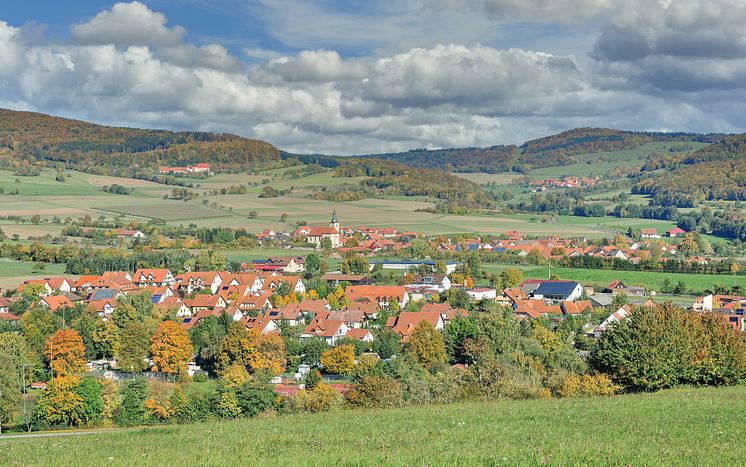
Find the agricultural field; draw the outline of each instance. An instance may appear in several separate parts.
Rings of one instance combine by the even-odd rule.
[[[607,397],[468,403],[276,417],[106,432],[77,436],[0,439],[0,464],[8,466],[55,465],[138,465],[146,463],[156,465],[275,465],[279,462],[288,465],[578,465],[741,465],[746,453],[746,448],[738,439],[746,412],[746,386],[721,388],[684,388],[653,393]]]

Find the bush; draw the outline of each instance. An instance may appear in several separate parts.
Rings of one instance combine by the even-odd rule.
[[[549,388],[555,397],[603,396],[608,396],[616,393],[621,390],[621,386],[614,384],[609,376],[601,373],[594,375],[587,374],[581,376],[570,373],[562,373],[557,375],[549,381]]]
[[[121,403],[115,415],[114,420],[118,426],[132,426],[141,425],[145,420],[146,410],[144,404],[148,395],[148,384],[147,380],[140,378],[127,381],[120,389],[121,399]]]
[[[401,404],[402,400],[402,393],[400,383],[393,379],[387,377],[375,376],[364,376],[355,380],[351,389],[347,392],[346,397],[349,404],[355,407],[393,407]]]
[[[286,400],[284,412],[289,413],[311,412],[314,413],[341,409],[344,403],[344,397],[338,392],[325,383],[320,382],[310,390],[301,390],[292,398]]]
[[[256,381],[252,380],[244,383],[236,389],[236,395],[241,412],[246,416],[256,416],[268,409],[274,407],[277,396],[269,385]]]
[[[207,381],[208,380],[208,376],[206,372],[202,371],[198,372],[196,372],[192,378],[193,382],[199,383],[203,383]]]

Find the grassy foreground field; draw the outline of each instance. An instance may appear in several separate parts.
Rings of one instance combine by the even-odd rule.
[[[647,465],[741,465],[746,454],[746,446],[740,440],[746,409],[746,386],[726,388],[686,388],[651,394],[599,398],[476,403],[306,415],[154,428],[79,436],[6,440],[0,441],[0,465],[270,465],[536,465],[540,464]]]

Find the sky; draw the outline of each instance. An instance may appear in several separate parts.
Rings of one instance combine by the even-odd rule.
[[[359,154],[426,148],[463,147],[515,144],[571,128],[586,126],[655,131],[746,132],[746,0],[168,0],[121,2],[90,0],[36,0],[28,2],[0,0],[0,107],[41,112],[105,124],[139,127],[228,132],[268,141],[282,149],[302,153]]]

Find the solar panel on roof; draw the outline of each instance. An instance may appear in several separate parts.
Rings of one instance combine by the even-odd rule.
[[[114,298],[117,292],[116,290],[112,289],[100,289],[102,290],[98,290],[94,293],[93,300],[94,301],[104,300]]]
[[[155,294],[151,296],[151,303],[155,304],[159,303],[160,300],[162,296],[162,294]]]

